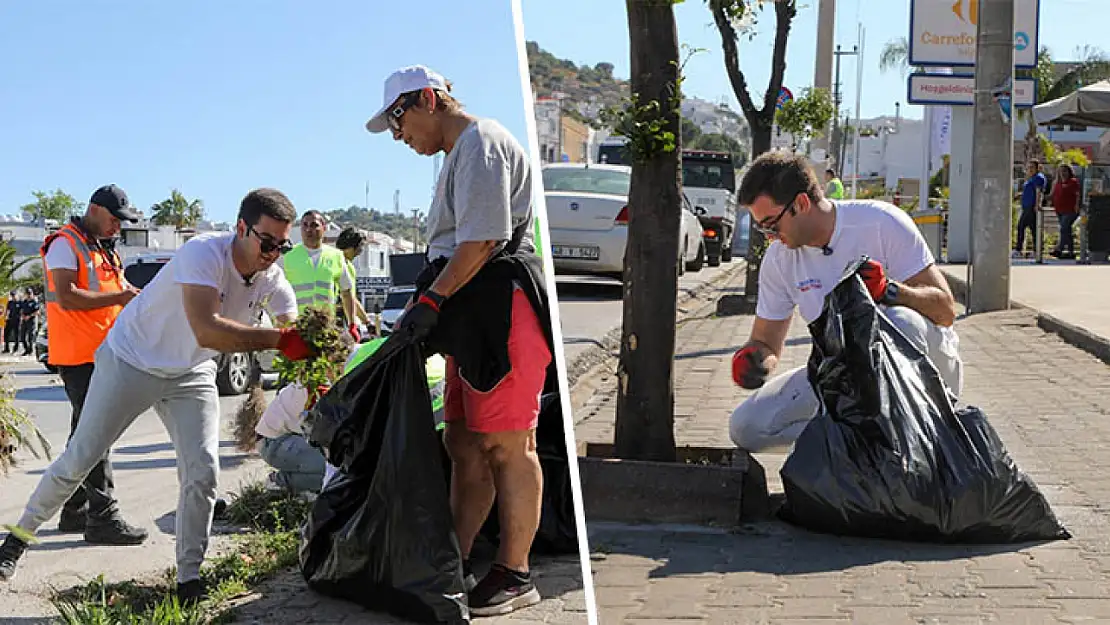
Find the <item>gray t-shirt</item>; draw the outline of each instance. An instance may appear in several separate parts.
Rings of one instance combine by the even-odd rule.
[[[429,246],[428,256],[432,261],[441,256],[450,258],[461,243],[491,240],[508,242],[515,227],[528,223],[519,249],[520,253],[535,253],[532,219],[532,171],[527,153],[520,143],[496,120],[482,119],[472,123],[462,132],[450,153],[446,156],[428,216],[427,231]]]

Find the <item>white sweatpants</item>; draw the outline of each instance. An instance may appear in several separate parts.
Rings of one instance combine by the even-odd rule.
[[[737,447],[753,452],[763,451],[769,448],[789,446],[795,441],[818,410],[819,402],[808,380],[807,369],[803,366],[774,377],[740,404],[733,412],[730,421],[730,437]],[[958,398],[962,390],[962,361],[958,352],[959,341],[954,329],[938,326],[911,309],[899,306],[883,308],[886,315],[935,365],[943,381]]]
[[[175,450],[180,492],[176,517],[176,543],[177,581],[182,582],[198,579],[210,536],[219,469],[219,398],[215,382],[216,366],[214,361],[207,361],[179,377],[162,378],[141,371],[120,360],[106,343],[96,351],[94,371],[78,425],[62,454],[48,467],[27,504],[18,526],[32,533],[61,510],[64,503],[79,487],[96,463],[142,413],[153,407],[165,426]]]

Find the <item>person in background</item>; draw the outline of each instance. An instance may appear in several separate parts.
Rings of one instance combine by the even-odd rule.
[[[40,310],[40,305],[34,292],[32,289],[26,289],[26,295],[21,303],[20,310],[20,342],[23,346],[24,350],[22,355],[27,356],[33,355],[33,351],[36,332],[38,328],[38,317]]]
[[[48,332],[48,362],[57,368],[72,408],[70,438],[76,432],[94,369],[95,355],[123,308],[139,293],[123,276],[122,260],[118,254],[102,242],[119,234],[122,220],[137,222],[141,216],[132,208],[124,191],[116,185],[106,185],[95,191],[83,216],[76,217],[45,240],[40,250],[44,265],[47,316]],[[58,529],[62,532],[83,532],[85,541],[94,544],[137,545],[145,541],[149,532],[122,520],[114,494],[114,481],[108,452],[92,468],[79,489],[63,504]]]
[[[300,225],[302,242],[281,258],[279,262],[294,290],[299,314],[308,306],[320,307],[333,306],[338,298],[341,302],[340,308],[346,319],[354,319],[354,300],[355,284],[353,274],[348,272],[346,260],[341,252],[333,246],[323,243],[327,223],[322,213],[311,209],[303,214]],[[351,327],[351,333],[358,341],[357,330]]]
[[[1016,243],[1012,257],[1017,258],[1024,256],[1025,231],[1028,229],[1033,235],[1033,242],[1035,247],[1037,222],[1037,212],[1042,204],[1044,191],[1047,185],[1047,179],[1040,170],[1039,160],[1033,159],[1028,162],[1026,169],[1027,177],[1022,185],[1021,198],[1021,211],[1017,226]]]
[[[837,175],[834,169],[829,168],[825,170],[824,176],[826,187],[825,196],[829,199],[837,200],[844,199],[845,194],[844,185]]]
[[[19,350],[20,338],[21,300],[23,295],[18,291],[12,291],[9,295],[8,301],[6,305],[6,319],[4,331],[4,348],[2,353],[15,353]]]
[[[1058,258],[1075,258],[1075,247],[1073,227],[1079,216],[1078,210],[1080,195],[1079,183],[1070,164],[1063,164],[1058,169],[1057,178],[1052,188],[1052,202],[1059,224],[1059,240],[1056,247],[1050,254]]]
[[[336,248],[342,252],[346,261],[346,265],[352,281],[357,284],[357,273],[354,263],[354,259],[360,256],[364,252],[367,236],[365,232],[353,226],[346,226],[336,239]],[[356,296],[353,300],[355,319],[354,323],[361,323],[369,332],[372,326],[370,319],[357,295],[356,287]],[[351,323],[350,318],[347,323]]]

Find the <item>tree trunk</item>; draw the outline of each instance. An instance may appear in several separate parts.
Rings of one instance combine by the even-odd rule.
[[[678,73],[678,41],[672,3],[644,0],[626,0],[631,48],[631,92],[638,94],[641,103],[658,100],[667,129],[677,137],[674,151],[655,155],[647,163],[633,162],[631,175],[628,234],[624,265],[623,319],[614,446],[619,458],[671,462],[675,461],[673,368],[676,328],[677,266],[681,214],[680,179],[681,132],[679,115],[674,104]]]
[[[766,240],[763,234],[756,227],[755,220],[749,220],[749,242],[746,256],[745,299],[744,313],[754,314],[758,296],[758,278]],[[770,151],[773,127],[771,123],[750,124],[752,136],[752,150],[751,157],[753,161],[761,154]]]

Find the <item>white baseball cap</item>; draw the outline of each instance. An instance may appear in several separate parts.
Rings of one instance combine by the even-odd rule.
[[[390,108],[400,95],[426,88],[447,92],[446,78],[421,64],[402,68],[391,74],[385,81],[382,107],[366,124],[367,130],[372,133],[380,133],[389,129],[388,116],[391,112]]]

